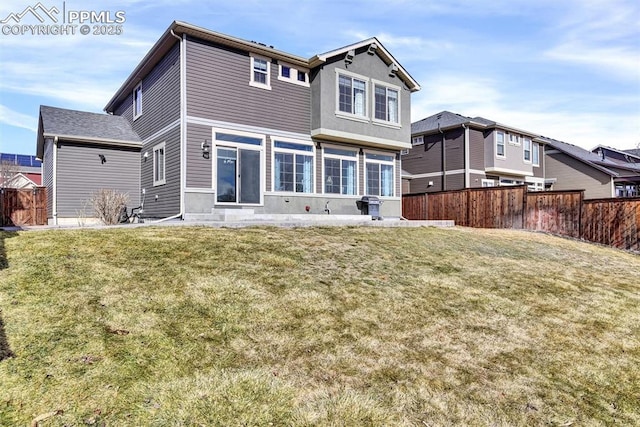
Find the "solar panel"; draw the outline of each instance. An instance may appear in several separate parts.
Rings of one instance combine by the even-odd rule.
[[[10,162],[10,163],[25,167],[41,167],[42,162],[36,159],[36,156],[28,155],[14,154],[4,153],[0,153],[0,161],[3,162]]]

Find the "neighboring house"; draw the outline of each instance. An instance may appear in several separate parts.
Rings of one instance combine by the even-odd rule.
[[[41,169],[42,165],[41,161],[36,158],[36,156],[17,154],[0,153],[0,187],[22,189],[30,189],[41,185]]]
[[[527,184],[530,190],[541,190],[545,189],[544,161],[540,141],[535,134],[479,117],[472,118],[444,111],[411,124],[412,147],[404,151],[402,157],[404,192],[413,193],[432,192],[472,188]]]
[[[92,172],[116,165],[113,173],[95,180],[103,187],[114,187],[116,178],[136,185],[122,190],[146,192],[145,216],[155,218],[219,218],[240,210],[247,214],[302,214],[306,213],[359,214],[355,202],[365,195],[379,196],[383,202],[380,213],[384,216],[401,216],[401,184],[400,151],[411,146],[410,95],[420,86],[375,37],[306,59],[263,44],[239,39],[181,22],[173,22],[105,106],[106,115],[95,115],[99,126],[88,123],[78,126],[76,120],[90,120],[89,113],[71,112],[55,124],[72,127],[73,148],[64,150],[65,136],[46,123],[47,107],[42,107],[38,151],[45,163],[45,184],[55,194],[52,215],[68,214],[82,202],[71,194],[87,193],[84,173],[74,174],[105,150],[107,162],[90,166]],[[61,164],[65,151],[82,152],[87,156]],[[126,135],[112,135],[111,125],[126,131]],[[124,156],[112,164],[109,156]],[[67,178],[75,174],[76,182]]]
[[[113,115],[90,113],[45,106],[40,106],[37,148],[37,156],[43,159],[43,185],[48,189],[47,200],[47,215],[50,224],[76,224],[78,218],[91,217],[93,210],[89,200],[97,190],[104,188],[112,189],[129,195],[131,207],[139,204],[140,184],[140,139],[125,118]]]
[[[596,147],[592,152],[574,145],[548,138],[541,138],[545,143],[545,155],[546,177],[553,182],[553,190],[585,189],[585,198],[591,199],[598,198],[627,197],[640,196],[639,188],[640,182],[640,157],[633,154],[602,146]]]

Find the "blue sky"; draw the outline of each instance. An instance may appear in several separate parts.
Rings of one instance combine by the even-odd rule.
[[[179,20],[249,40],[259,41],[296,55],[310,57],[375,35],[423,87],[412,98],[412,122],[446,109],[467,116],[478,116],[561,140],[589,149],[601,144],[621,149],[634,148],[640,145],[640,3],[636,0],[455,0],[441,1],[419,0],[244,0],[204,2],[185,0],[65,1],[65,10],[125,12],[122,35],[0,35],[0,152],[35,154],[38,109],[41,104],[100,113],[118,87],[173,20]],[[0,20],[38,2],[4,0],[0,6]],[[44,7],[62,9],[62,1],[41,0]],[[31,15],[19,23],[38,24]]]

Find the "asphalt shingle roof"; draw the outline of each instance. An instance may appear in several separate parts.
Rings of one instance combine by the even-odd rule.
[[[619,168],[636,170],[640,171],[640,165],[623,162],[618,160],[605,157],[604,160],[599,154],[568,143],[544,137],[542,139],[548,146],[552,147],[596,168],[616,177],[621,175],[609,168]]]
[[[65,109],[47,106],[40,106],[40,114],[42,118],[43,133],[48,135],[65,136],[70,136],[80,138],[94,138],[114,141],[133,142],[141,142],[139,135],[132,128],[128,120],[121,116],[87,112]]]

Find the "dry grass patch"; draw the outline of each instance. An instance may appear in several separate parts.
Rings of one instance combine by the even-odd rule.
[[[640,424],[640,256],[547,235],[508,231],[474,230],[339,228],[226,230],[194,227],[61,231],[1,235],[5,268],[0,271],[0,318],[13,357],[0,361],[0,425],[25,425],[40,414],[58,412],[47,421],[51,425],[345,425],[587,425]]]

